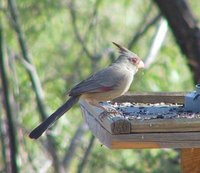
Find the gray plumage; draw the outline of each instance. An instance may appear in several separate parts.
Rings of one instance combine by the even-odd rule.
[[[142,60],[135,54],[127,49],[117,44],[118,43],[113,43],[118,47],[120,55],[116,61],[106,68],[94,74],[81,82],[74,87],[68,92],[70,97],[68,101],[67,101],[52,114],[32,131],[28,137],[36,139],[41,136],[44,131],[49,128],[51,124],[52,124],[66,112],[76,103],[81,99],[85,99],[92,105],[106,110],[107,109],[98,104],[98,102],[103,101],[111,100],[117,97],[122,95],[127,92],[132,82],[134,75],[139,69],[144,67]]]

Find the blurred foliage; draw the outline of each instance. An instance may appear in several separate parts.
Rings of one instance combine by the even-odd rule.
[[[85,44],[92,55],[102,54],[102,58],[98,59],[88,57],[82,49],[82,47],[75,34],[69,7],[70,2],[67,0],[58,0],[60,1],[48,0],[39,1],[31,0],[17,0],[17,4],[22,26],[34,64],[41,80],[45,95],[45,102],[48,107],[49,113],[56,109],[67,97],[67,91],[78,82],[86,77],[93,72],[109,64],[112,60],[104,51],[108,49],[116,50],[110,41],[121,43],[126,46],[135,33],[149,6],[153,7],[148,17],[151,18],[158,13],[158,9],[151,1],[143,0],[106,1],[96,0],[74,1],[74,8],[76,19],[76,23],[82,38],[86,40]],[[179,172],[178,157],[178,153],[173,150],[110,150],[102,147],[97,140],[93,149],[86,166],[85,171],[89,173],[97,172],[119,172],[126,173],[130,172],[151,173]],[[167,36],[163,45],[153,64],[147,69],[138,73],[130,90],[131,92],[156,91],[186,91],[193,90],[194,86],[191,73],[187,66],[185,57],[181,53],[169,28]],[[17,41],[17,37],[11,26],[12,22],[8,11],[4,9],[3,22],[4,37],[9,56],[14,64],[16,78],[12,83],[14,90],[15,98],[19,104],[19,112],[17,121],[23,128],[29,131],[40,121],[30,81],[22,63],[20,50]],[[18,162],[22,171],[25,172],[32,170],[38,171],[47,169],[47,172],[51,172],[51,159],[44,149],[43,138],[39,142],[28,139],[27,135],[17,134],[20,139],[20,153]],[[79,107],[77,106],[56,123],[51,132],[56,141],[56,145],[61,159],[68,148],[72,137],[81,121],[83,121]],[[145,59],[148,53],[152,39],[157,27],[156,23],[144,36],[142,36],[134,47],[133,51]],[[82,158],[90,136],[90,132],[87,132],[84,137],[75,154],[71,167],[70,172],[76,172],[79,162]],[[199,0],[193,0],[190,5],[199,20],[200,18],[198,11],[199,4]],[[7,9],[7,3],[3,2],[2,8]],[[3,168],[2,161],[0,156],[0,169]],[[15,72],[11,71],[12,76]]]

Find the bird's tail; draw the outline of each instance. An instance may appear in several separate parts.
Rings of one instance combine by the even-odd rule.
[[[73,96],[68,100],[53,113],[46,119],[34,129],[33,130],[29,135],[30,138],[36,139],[40,137],[44,131],[48,129],[50,126],[52,124],[66,112],[76,103],[78,102],[80,96]]]

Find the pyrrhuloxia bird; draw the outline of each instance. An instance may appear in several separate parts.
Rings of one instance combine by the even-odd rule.
[[[112,42],[117,46],[119,50],[120,55],[116,61],[106,68],[94,74],[85,80],[82,81],[69,91],[70,98],[60,107],[52,114],[32,131],[28,137],[36,139],[41,136],[44,131],[59,118],[66,112],[76,103],[81,99],[85,99],[88,103],[92,105],[106,110],[106,108],[102,107],[98,102],[111,100],[122,95],[127,92],[132,82],[134,76],[139,68],[143,68],[144,64],[142,60],[135,54],[122,46],[118,45],[119,44]]]

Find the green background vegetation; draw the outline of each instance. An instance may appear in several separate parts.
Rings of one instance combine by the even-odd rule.
[[[148,17],[150,19],[159,13],[157,7],[150,1],[145,0],[103,1],[87,0],[74,2],[74,9],[78,31],[83,39],[85,44],[92,55],[97,55],[102,54],[101,58],[89,58],[83,50],[82,45],[76,36],[69,8],[69,1],[62,0],[58,1],[50,0],[37,1],[33,0],[17,0],[17,4],[22,28],[25,35],[29,51],[38,74],[45,94],[45,103],[47,106],[48,114],[52,112],[67,99],[67,91],[81,80],[85,78],[93,72],[110,64],[113,60],[108,54],[109,51],[115,51],[115,59],[117,55],[114,47],[111,42],[114,41],[123,45],[126,47],[130,40],[136,33],[148,9],[151,8]],[[14,92],[14,97],[18,103],[17,116],[16,120],[20,130],[16,134],[19,139],[19,155],[17,161],[22,172],[39,172],[39,170],[46,169],[46,172],[52,172],[51,159],[48,153],[44,148],[45,144],[45,134],[39,141],[35,141],[28,138],[27,133],[37,125],[40,120],[34,95],[29,78],[25,70],[21,56],[21,52],[17,40],[17,36],[11,25],[12,22],[8,11],[4,11],[2,18],[3,33],[9,61],[9,68],[11,87]],[[178,152],[170,149],[160,150],[156,149],[150,150],[110,150],[101,145],[96,139],[90,154],[84,171],[90,173],[111,172],[123,172],[158,173],[179,172],[179,156]],[[189,91],[194,89],[194,85],[191,73],[186,63],[185,57],[181,53],[170,29],[168,29],[167,35],[161,48],[153,63],[149,68],[139,72],[136,77],[129,92],[168,91]],[[71,140],[78,126],[83,120],[79,106],[78,105],[72,109],[55,124],[50,132],[55,140],[59,158],[67,151]],[[148,54],[154,36],[159,23],[157,22],[143,35],[139,39],[132,50],[145,60]],[[79,144],[70,166],[70,172],[76,172],[79,164],[88,145],[91,135],[91,131],[86,131],[79,141]],[[199,4],[198,0],[190,1],[191,7],[198,20],[200,19]],[[0,158],[0,169],[4,168],[1,155]],[[1,7],[6,7],[7,3],[3,2]],[[4,113],[0,107],[0,114]]]

